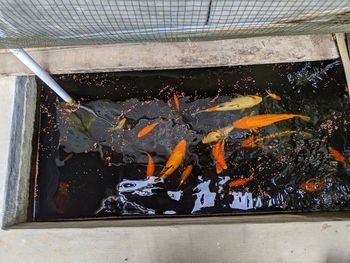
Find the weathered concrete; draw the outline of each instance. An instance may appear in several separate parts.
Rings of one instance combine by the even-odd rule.
[[[307,35],[303,36],[273,37],[263,37],[229,40],[198,42],[159,43],[122,45],[94,46],[67,48],[61,48],[33,51],[29,52],[32,57],[50,73],[55,74],[90,72],[106,72],[136,70],[147,70],[181,68],[190,68],[243,65],[309,61],[333,59],[339,57],[336,45],[331,35]],[[0,74],[26,75],[33,74],[10,53],[0,53]]]
[[[8,165],[9,153],[11,142],[10,138],[11,138],[12,119],[12,115],[14,107],[15,91],[15,87],[16,77],[4,77],[0,79],[0,124],[1,122],[0,131],[0,212],[3,216],[6,178],[8,170]],[[2,216],[0,216],[0,222],[2,222]]]
[[[224,224],[208,225],[156,226],[144,227],[136,227],[69,229],[42,229],[26,230],[20,229],[0,232],[0,250],[1,260],[15,263],[24,261],[30,263],[68,262],[83,263],[94,262],[133,262],[137,263],[172,262],[199,262],[203,263],[220,262],[247,262],[272,263],[276,262],[305,263],[319,263],[323,262],[336,263],[349,262],[350,254],[349,248],[350,242],[350,222],[334,222],[318,223],[290,223],[268,224],[238,224],[228,225]]]
[[[1,135],[2,142],[8,150],[8,157],[4,156],[1,160],[6,163],[4,165],[5,169],[3,174],[6,175],[1,182],[6,182],[3,186],[3,209],[1,225],[3,227],[26,221],[27,217],[27,211],[29,196],[29,183],[31,166],[32,148],[32,143],[34,122],[36,103],[36,83],[34,77],[18,77],[16,78],[10,78],[0,79],[1,90],[3,93],[4,103],[9,102],[5,99],[10,97],[9,105],[2,105],[2,114],[5,114],[4,118],[10,118],[5,122],[10,130],[5,134]],[[4,147],[0,146],[1,150]]]

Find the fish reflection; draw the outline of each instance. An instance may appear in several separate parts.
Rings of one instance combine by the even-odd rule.
[[[302,135],[304,139],[308,139],[312,138],[312,134],[311,134],[307,132],[296,131],[292,131],[286,130],[288,131],[285,131],[269,134],[265,136],[256,138],[252,135],[242,142],[241,146],[244,147],[251,147],[251,148],[259,146],[258,144],[261,143],[263,143],[265,140],[270,139],[286,136],[290,136],[294,134],[300,134]]]

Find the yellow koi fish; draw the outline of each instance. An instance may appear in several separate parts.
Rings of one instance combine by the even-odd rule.
[[[196,113],[207,112],[226,111],[239,110],[253,107],[253,106],[257,105],[262,102],[262,97],[253,95],[248,95],[250,96],[243,96],[234,98],[229,101],[220,104],[210,108],[196,112]]]
[[[260,142],[261,144],[264,140],[269,139],[286,136],[289,136],[295,134],[300,134],[306,139],[312,138],[312,134],[311,134],[307,132],[296,131],[292,131],[286,130],[288,131],[284,131],[271,134],[261,137],[255,138],[252,135],[242,142],[241,146],[244,147],[257,147]]]
[[[119,130],[123,128],[126,122],[126,118],[122,118],[118,123],[118,124],[109,129],[111,130],[109,131],[112,131]]]
[[[176,146],[172,152],[165,166],[160,173],[160,178],[158,179],[164,179],[171,175],[181,164],[185,158],[186,152],[186,148],[187,144],[186,140],[182,139]]]
[[[229,133],[235,128],[231,125],[226,127],[225,127],[209,133],[209,134],[202,139],[202,142],[203,144],[214,143],[220,140],[225,140],[229,135]]]

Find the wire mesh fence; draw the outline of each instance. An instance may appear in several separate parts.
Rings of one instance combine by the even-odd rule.
[[[220,0],[0,0],[0,47],[31,47],[79,45],[106,44],[129,42],[162,41],[206,40],[269,35],[284,35],[317,33],[350,32],[350,0]]]

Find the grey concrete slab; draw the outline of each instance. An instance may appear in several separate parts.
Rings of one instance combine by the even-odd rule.
[[[124,71],[184,68],[227,66],[309,61],[333,59],[339,57],[336,45],[331,35],[312,35],[281,37],[264,37],[229,40],[198,42],[156,43],[123,45],[92,46],[69,48],[56,48],[29,52],[32,57],[48,71],[53,74],[92,72]],[[0,53],[0,74],[26,75],[33,74],[10,53]]]
[[[1,105],[1,110],[4,114],[3,118],[7,118],[6,126],[10,129],[0,135],[8,155],[1,160],[4,162],[4,170],[1,177],[2,189],[1,193],[3,196],[2,200],[1,227],[5,227],[17,223],[27,221],[27,211],[29,199],[29,185],[32,163],[32,145],[34,122],[36,106],[36,83],[34,77],[18,77],[16,78],[10,78],[0,79],[0,86],[3,85],[2,89],[4,102],[8,104],[6,109],[6,105]]]
[[[333,222],[311,223],[248,224],[235,224],[197,225],[136,227],[68,229],[42,229],[26,230],[20,229],[0,232],[0,251],[1,259],[7,262],[49,263],[50,262],[105,262],[142,262],[146,263],[163,262],[198,262],[202,263],[211,262],[246,262],[273,263],[277,262],[304,263],[319,263],[323,262],[336,263],[349,262],[350,228],[349,222]]]

